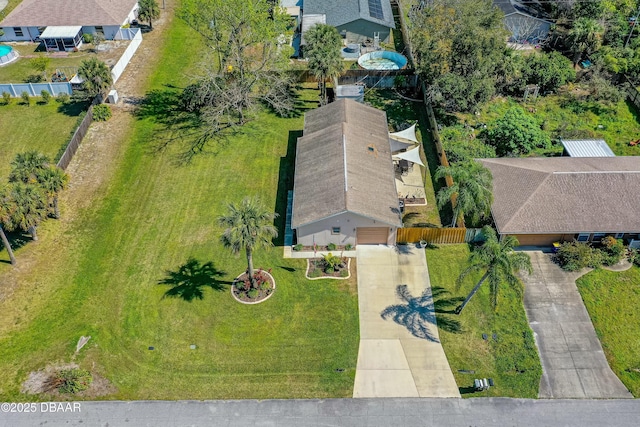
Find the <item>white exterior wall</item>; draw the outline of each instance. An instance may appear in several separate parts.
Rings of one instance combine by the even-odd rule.
[[[16,41],[34,41],[40,34],[38,27],[21,27],[23,35],[21,36],[16,36],[14,31],[14,27],[1,27],[4,32],[4,36],[0,37],[0,41],[5,41],[9,42]]]
[[[356,244],[356,231],[358,227],[386,227],[390,229],[387,245],[395,245],[396,235],[397,232],[396,227],[377,221],[366,218],[353,213],[348,212],[297,228],[297,243],[307,246],[311,246],[315,244],[324,246],[332,242],[337,245]],[[332,227],[340,227],[340,234],[332,234]]]

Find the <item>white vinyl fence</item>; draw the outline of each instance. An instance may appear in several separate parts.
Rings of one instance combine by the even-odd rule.
[[[142,42],[142,31],[138,28],[133,29],[129,28],[130,29],[120,29],[116,37],[120,36],[125,40],[131,40],[131,42],[119,60],[111,70],[112,78],[114,83],[116,82],[124,71],[127,65]]]
[[[41,92],[44,90],[48,92],[53,96],[56,96],[61,93],[72,94],[72,88],[69,82],[54,82],[50,83],[0,83],[0,94],[5,92],[10,94],[13,97],[20,97],[23,92],[27,92],[31,97],[41,96]]]

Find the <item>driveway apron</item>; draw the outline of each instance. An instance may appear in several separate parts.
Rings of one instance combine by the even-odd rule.
[[[392,247],[359,245],[357,250],[358,288],[360,329],[360,342],[353,396],[357,398],[382,397],[461,397],[442,346],[439,341],[432,301],[426,258],[423,250],[415,248],[398,250]],[[406,295],[411,295],[410,301],[397,295],[398,287],[403,285]],[[381,316],[385,309],[388,315],[386,319]]]
[[[533,267],[533,275],[522,275],[525,286],[524,302],[527,316],[535,337],[543,368],[539,391],[539,398],[633,398],[630,393],[610,368],[590,318],[574,282],[582,274],[565,272],[551,260],[550,256],[540,251],[529,251]]]

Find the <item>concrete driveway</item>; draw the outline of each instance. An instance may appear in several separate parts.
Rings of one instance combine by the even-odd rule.
[[[358,245],[357,250],[358,288],[360,328],[360,342],[353,397],[461,397],[438,337],[426,259],[424,251],[416,248],[397,250],[393,247]]]
[[[522,275],[525,286],[524,304],[530,325],[533,330],[542,363],[543,371],[539,391],[539,398],[633,398],[630,393],[610,368],[606,359],[590,318],[575,284],[575,280],[583,273],[567,273],[551,261],[550,255],[539,251],[527,251],[531,258],[534,271],[530,276]]]

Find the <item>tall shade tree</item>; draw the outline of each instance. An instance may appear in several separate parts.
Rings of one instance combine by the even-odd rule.
[[[0,189],[0,238],[9,256],[12,265],[16,266],[16,260],[8,239],[5,233],[5,230],[10,230],[14,228],[13,224],[14,210],[15,205],[10,198],[7,189]]]
[[[9,182],[21,182],[26,184],[30,183],[32,184],[38,182],[38,176],[41,172],[49,167],[49,159],[43,154],[37,151],[28,151],[16,154],[16,155],[11,163],[11,171],[9,177]]]
[[[570,48],[574,58],[574,64],[577,64],[583,57],[591,55],[601,47],[604,29],[596,20],[582,17],[575,20],[574,24],[568,34],[568,40]]]
[[[100,93],[111,87],[113,82],[110,69],[106,64],[95,57],[91,57],[90,59],[83,60],[78,69],[78,73],[83,79],[83,88],[89,98],[93,98]]]
[[[22,230],[30,233],[34,241],[38,241],[37,228],[41,221],[46,217],[47,211],[47,202],[46,197],[39,186],[32,184],[14,183],[10,189],[9,197],[14,205],[12,215],[12,221],[15,226],[21,228]]]
[[[69,179],[68,175],[61,169],[56,166],[50,166],[39,173],[37,178],[38,182],[48,199],[50,207],[52,206],[54,216],[57,220],[60,216],[58,201],[59,194],[66,186]]]
[[[292,52],[283,36],[287,31],[290,20],[281,7],[273,7],[273,0],[182,0],[178,15],[193,29],[200,34],[210,48],[209,52],[203,52],[204,60],[199,77],[183,91],[183,102],[187,110],[198,112],[203,124],[203,136],[196,139],[190,151],[201,151],[207,141],[225,137],[227,132],[234,131],[247,122],[250,113],[265,104],[280,116],[288,116],[295,111],[295,99],[292,88],[293,82],[289,69],[289,58]]]
[[[342,40],[338,31],[335,27],[324,24],[316,24],[309,29],[305,34],[306,45],[304,47],[305,56],[308,60],[308,67],[318,82],[321,90],[321,102],[323,105],[327,103],[327,97],[326,84],[327,80],[333,80],[338,78],[343,71],[344,63],[340,50],[342,45]]]
[[[460,275],[457,281],[458,285],[470,274],[477,271],[485,271],[485,273],[462,303],[455,311],[459,315],[483,283],[488,279],[490,288],[491,303],[494,309],[497,307],[499,288],[501,283],[505,282],[512,287],[519,286],[517,272],[524,270],[531,274],[532,270],[531,260],[525,252],[516,252],[512,249],[520,244],[514,236],[506,236],[499,240],[494,229],[487,226],[481,230],[486,240],[480,247],[473,251],[469,257],[469,265]]]
[[[258,248],[263,247],[268,247],[272,245],[272,239],[276,238],[278,234],[277,230],[273,224],[273,220],[277,217],[277,213],[270,212],[262,206],[257,198],[245,197],[239,205],[232,203],[228,204],[228,210],[227,214],[219,217],[219,224],[226,228],[221,237],[221,243],[235,254],[237,254],[244,249],[246,255],[248,268],[247,271],[253,286],[255,286],[253,259],[253,251]]]
[[[149,26],[152,30],[152,21],[158,19],[160,15],[160,9],[158,3],[154,0],[141,0],[137,3],[139,4],[138,14],[138,18],[149,23]]]
[[[466,215],[475,222],[479,221],[481,217],[489,216],[491,205],[493,201],[492,186],[492,176],[490,171],[479,163],[473,160],[455,163],[449,167],[441,166],[437,169],[435,175],[436,179],[443,179],[450,175],[453,181],[453,185],[441,188],[437,195],[437,204],[441,208],[451,201],[453,208],[453,217],[451,227],[455,226],[457,219],[462,215]]]
[[[472,110],[477,105],[490,99],[495,92],[499,66],[504,62],[507,49],[505,43],[507,33],[503,21],[504,14],[494,5],[492,0],[433,0],[421,3],[422,7],[413,10],[410,16],[411,26],[411,38],[417,70],[427,86],[429,97],[449,110]]]

